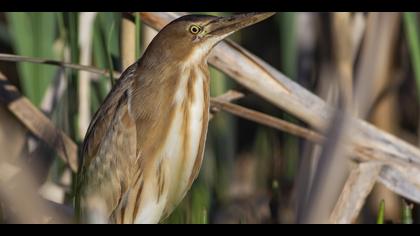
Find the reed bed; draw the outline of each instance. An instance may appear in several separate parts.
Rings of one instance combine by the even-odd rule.
[[[220,223],[419,223],[417,211],[420,201],[419,99],[420,83],[420,22],[418,13],[307,13],[285,12],[237,33],[217,46],[210,55],[211,75],[211,117],[203,167],[199,177],[183,201],[164,223],[190,223],[197,224]],[[80,148],[91,118],[123,70],[141,56],[151,39],[167,23],[185,13],[85,13],[68,12],[64,13],[0,13],[0,223],[73,223],[74,184],[80,158]],[[229,15],[234,13],[205,12],[214,15]]]

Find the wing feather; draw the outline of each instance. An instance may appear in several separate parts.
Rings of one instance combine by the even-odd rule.
[[[100,211],[104,213],[109,218],[120,203],[130,184],[130,176],[133,171],[133,167],[137,157],[136,143],[137,138],[135,122],[129,108],[131,78],[135,72],[136,64],[134,64],[125,71],[118,82],[113,88],[93,118],[85,138],[82,155],[83,159],[83,163],[78,180],[78,194],[76,202],[76,209],[79,209],[79,216],[85,220],[93,213]],[[107,209],[96,209],[105,206]],[[90,201],[98,201],[97,205]]]

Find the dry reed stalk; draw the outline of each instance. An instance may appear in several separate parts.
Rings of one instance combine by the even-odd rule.
[[[77,145],[65,134],[61,131],[57,129],[51,121],[24,96],[20,94],[16,87],[10,83],[4,75],[0,73],[0,102],[7,107],[10,112],[34,135],[42,140],[58,153],[61,158],[67,163],[74,172],[77,172],[78,163],[77,158]]]
[[[230,103],[226,101],[222,98],[211,98],[211,107],[218,109],[223,110],[236,116],[273,128],[305,139],[311,141],[315,143],[322,144],[324,140],[323,136],[314,131],[310,130],[283,120],[273,117],[261,112],[242,107],[238,105]]]
[[[121,54],[122,66],[123,70],[124,70],[133,63],[135,62],[136,58],[135,41],[136,39],[135,34],[136,30],[135,23],[125,18],[122,18],[121,27],[122,32],[121,33]]]
[[[326,60],[327,64],[333,72],[334,83],[338,84],[338,89],[327,82],[324,82],[324,86],[328,87],[330,91],[335,92],[339,95],[338,100],[330,95],[327,100],[334,106],[343,108],[334,112],[334,117],[330,122],[328,129],[326,140],[324,144],[316,166],[307,202],[307,206],[302,221],[305,223],[328,223],[331,212],[339,195],[342,190],[343,183],[347,177],[348,171],[348,160],[350,157],[346,146],[348,145],[350,128],[347,122],[347,118],[351,113],[353,105],[353,99],[352,50],[352,43],[350,21],[350,13],[344,12],[342,13],[331,13],[330,15],[332,22],[331,32],[332,40],[332,61]]]
[[[81,70],[79,72],[79,84],[78,93],[79,99],[78,114],[78,134],[82,140],[88,128],[91,119],[90,102],[90,80],[89,73]],[[95,18],[98,13],[92,12],[84,12],[80,14],[79,29],[79,34],[80,58],[80,63],[86,65],[91,63],[92,37],[93,27]]]
[[[343,98],[343,102],[347,109],[351,111],[352,110],[353,96],[353,52],[356,50],[352,48],[353,44],[352,39],[352,32],[350,22],[351,16],[349,12],[341,12],[339,13],[332,13],[332,36],[333,40],[334,56],[338,77],[340,92],[341,97]]]
[[[62,62],[63,61],[52,60],[43,58],[39,58],[24,56],[14,55],[12,54],[0,53],[0,61],[21,62],[28,62],[32,63],[50,65],[57,66],[70,69],[81,70],[95,74],[99,75],[108,76],[109,76],[110,72],[106,69],[102,69],[86,65],[84,65]],[[120,72],[114,71],[113,76],[117,78],[120,76]],[[91,78],[94,79],[96,78]]]
[[[330,222],[337,224],[345,224],[354,223],[359,213],[363,206],[368,195],[371,191],[379,175],[382,168],[382,164],[375,162],[367,162],[365,163],[357,164],[356,168],[351,171],[350,175],[347,180],[339,199],[330,217]]]
[[[396,66],[396,52],[398,47],[397,42],[400,29],[400,19],[396,18],[392,23],[388,21],[388,25],[382,27],[389,27],[391,31],[388,35],[381,37],[389,37],[388,42],[388,47],[381,48],[385,57],[381,67],[381,65],[374,65],[374,70],[376,70],[372,78],[374,81],[376,87],[378,87],[377,91],[372,99],[379,101],[374,108],[370,110],[368,117],[373,124],[383,130],[392,134],[398,134],[398,112],[397,114],[398,106],[397,93],[395,92],[390,93],[380,98],[381,94],[393,87],[397,89],[396,82],[400,80]],[[372,206],[372,211],[376,212],[380,209],[378,208],[380,200],[385,200],[386,204],[385,218],[397,222],[400,220],[400,208],[401,202],[400,197],[381,184],[377,184],[373,189],[370,200],[369,205]]]
[[[376,98],[380,94],[380,90],[375,88],[384,88],[384,84],[388,77],[386,75],[390,74],[391,60],[398,28],[399,15],[395,13],[369,13],[364,45],[362,49],[361,62],[357,75],[358,79],[358,83],[354,100],[358,109],[357,113],[361,118],[365,117]],[[368,195],[372,190],[377,180],[380,175],[383,163],[374,163],[370,165],[359,166],[353,169],[346,183],[338,201],[330,217],[330,221],[336,223],[351,223],[355,221]]]

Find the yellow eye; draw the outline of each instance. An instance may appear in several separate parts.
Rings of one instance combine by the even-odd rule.
[[[189,28],[190,33],[195,34],[199,33],[201,30],[199,26],[193,25]]]

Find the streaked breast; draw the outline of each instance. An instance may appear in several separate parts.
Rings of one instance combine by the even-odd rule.
[[[154,180],[144,183],[143,195],[141,201],[142,206],[135,218],[135,223],[141,223],[153,221],[169,214],[183,198],[191,184],[191,176],[197,166],[197,159],[199,162],[198,168],[200,168],[208,121],[208,92],[208,75],[207,70],[200,67],[194,67],[184,72],[177,85],[171,106],[176,110],[172,120],[167,122],[172,122],[169,129],[161,132],[166,132],[165,138],[154,162],[149,166],[146,174],[155,174],[158,178],[146,178]]]

